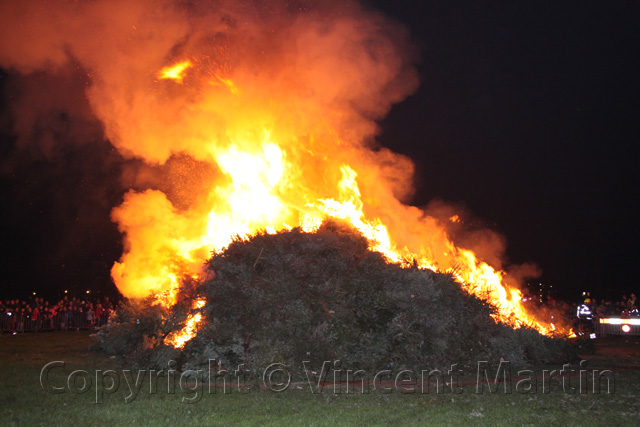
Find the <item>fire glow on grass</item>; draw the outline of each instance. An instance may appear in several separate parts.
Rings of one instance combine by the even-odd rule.
[[[123,157],[138,161],[124,172],[130,187],[121,205],[113,209],[112,216],[124,236],[124,253],[112,269],[112,278],[123,295],[134,299],[158,294],[158,301],[171,306],[184,277],[197,277],[213,251],[223,250],[236,235],[249,236],[263,229],[271,233],[298,226],[312,232],[326,216],[347,220],[370,240],[372,250],[380,251],[392,262],[417,264],[421,267],[454,274],[468,291],[489,300],[497,307],[499,320],[513,326],[529,325],[547,335],[554,327],[525,313],[515,278],[504,273],[499,250],[481,242],[463,248],[453,243],[451,230],[463,222],[454,212],[439,219],[403,202],[411,198],[414,165],[408,158],[376,145],[377,123],[392,107],[416,90],[418,82],[415,66],[417,56],[405,28],[355,1],[235,1],[122,0],[79,2],[34,0],[27,2],[1,2],[0,66],[27,74],[39,69],[64,75],[66,69],[87,71],[88,83],[81,84],[93,113],[101,122],[106,137]],[[182,338],[170,337],[169,342],[181,347],[196,330],[200,302],[196,301]]]

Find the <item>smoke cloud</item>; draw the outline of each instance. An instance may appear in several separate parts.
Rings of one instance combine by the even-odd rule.
[[[366,217],[380,219],[399,248],[432,259],[441,270],[456,269],[460,261],[451,259],[456,250],[449,238],[453,228],[441,214],[426,214],[423,210],[404,204],[412,195],[414,166],[410,159],[376,145],[377,123],[392,107],[417,89],[416,55],[404,28],[391,20],[354,2],[324,1],[124,1],[36,1],[0,3],[0,67],[24,75],[32,94],[11,105],[15,112],[14,129],[21,147],[37,146],[42,155],[54,160],[61,140],[55,133],[59,126],[73,126],[64,133],[68,141],[91,141],[99,131],[127,161],[122,167],[122,180],[130,190],[111,214],[125,237],[123,255],[111,274],[124,295],[140,297],[175,284],[177,271],[196,274],[212,249],[231,234],[254,232],[268,224],[297,226],[299,214],[319,199],[340,198],[345,165],[355,172]],[[477,231],[471,234],[458,233],[461,242],[497,268],[502,268],[504,240],[493,233]],[[38,85],[39,72],[60,77],[66,96]],[[181,61],[190,62],[178,79],[162,79],[158,71]],[[58,111],[67,115],[63,125],[54,119]],[[243,218],[238,218],[238,206],[243,205]]]

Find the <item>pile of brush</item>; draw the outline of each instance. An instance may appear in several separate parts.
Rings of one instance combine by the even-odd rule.
[[[207,265],[215,274],[198,283],[185,280],[176,305],[168,310],[150,300],[129,302],[119,308],[113,320],[96,335],[99,348],[108,353],[122,355],[142,368],[164,368],[169,360],[176,360],[182,369],[208,369],[212,359],[227,367],[242,364],[256,374],[272,362],[284,363],[292,373],[302,374],[304,360],[312,366],[322,366],[322,362],[340,360],[342,365],[371,372],[386,369],[407,369],[418,370],[448,367],[454,363],[460,366],[477,366],[477,362],[507,360],[516,368],[549,362],[566,362],[574,356],[573,347],[563,340],[544,337],[534,330],[524,328],[516,330],[494,321],[490,304],[466,293],[450,275],[391,264],[382,255],[368,249],[368,242],[358,231],[343,223],[328,221],[312,234],[295,229],[273,235],[259,234],[247,240],[237,239],[223,252],[214,255]],[[181,330],[194,312],[193,300],[206,299],[205,305],[197,310],[202,316],[195,335],[181,350],[166,344],[166,337]]]

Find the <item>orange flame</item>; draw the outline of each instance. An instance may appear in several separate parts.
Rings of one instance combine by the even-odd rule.
[[[227,88],[230,92],[231,93],[235,95],[239,93],[239,89],[235,86],[234,82],[230,79],[221,77],[219,75],[215,75],[215,80],[211,80],[209,83],[214,86],[223,86]]]
[[[416,214],[418,209],[400,204],[389,192],[374,166],[357,158],[349,159],[349,147],[344,147],[343,162],[338,165],[327,160],[343,143],[341,139],[321,131],[327,143],[318,146],[314,137],[309,136],[305,145],[296,141],[296,123],[280,123],[255,100],[239,91],[235,81],[217,76],[208,85],[225,86],[236,99],[224,98],[224,94],[205,91],[200,109],[208,109],[214,99],[225,100],[225,108],[237,110],[237,114],[224,114],[228,121],[225,136],[221,138],[211,129],[211,144],[202,146],[203,156],[220,171],[218,176],[201,187],[199,201],[180,211],[161,191],[129,192],[123,204],[114,210],[113,216],[126,236],[126,250],[121,260],[113,266],[112,275],[120,290],[127,296],[144,296],[151,292],[157,294],[159,302],[169,306],[174,303],[182,274],[198,275],[211,251],[222,251],[235,236],[248,237],[262,229],[270,233],[299,226],[306,232],[313,232],[326,217],[347,220],[371,242],[371,250],[379,251],[391,262],[451,273],[467,291],[491,302],[497,309],[496,319],[516,327],[527,325],[545,334],[557,331],[556,326],[537,320],[525,311],[521,291],[504,285],[504,273],[477,259],[473,251],[457,247],[450,239],[444,227],[432,218]],[[183,330],[167,338],[166,342],[181,348],[195,333],[201,314],[191,314]],[[184,71],[193,65],[189,60],[161,69],[160,75],[181,82]],[[358,182],[358,168],[365,172],[372,182],[364,196]],[[193,310],[202,308],[204,300],[194,302]],[[449,222],[460,222],[459,215],[452,215]]]

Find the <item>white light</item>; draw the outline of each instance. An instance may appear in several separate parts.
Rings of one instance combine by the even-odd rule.
[[[595,333],[591,333],[590,335],[590,339],[596,339],[596,335]]]
[[[620,325],[624,324],[633,325],[640,325],[640,319],[632,319],[610,318],[603,318],[601,319],[600,319],[599,323],[605,324]]]
[[[626,325],[623,325],[621,329],[622,329],[623,332],[628,333],[631,331],[631,327],[629,325],[625,324]]]

